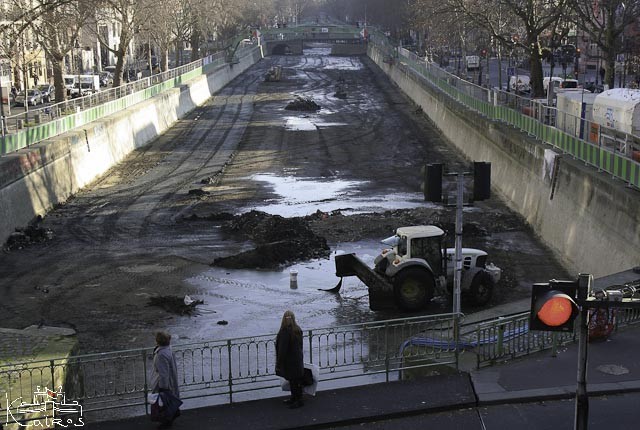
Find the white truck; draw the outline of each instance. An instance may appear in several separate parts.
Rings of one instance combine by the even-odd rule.
[[[72,90],[75,88],[76,84],[78,81],[78,75],[63,75],[64,86],[66,90],[67,95],[70,95]]]
[[[518,94],[525,93],[529,93],[531,89],[530,84],[530,77],[526,75],[520,75],[516,76],[510,76],[509,81],[509,90]]]
[[[593,103],[593,120],[600,125],[606,127],[629,134],[640,136],[640,90],[636,89],[614,88],[603,92],[597,95]]]
[[[100,90],[100,75],[75,75],[75,80],[72,88],[67,92],[72,98],[81,97],[92,94]],[[65,80],[65,87],[66,85],[66,78]],[[70,75],[64,75],[67,76],[72,76]]]
[[[574,79],[564,79],[560,77],[552,76],[554,77],[543,77],[543,88],[546,93],[550,82],[554,82],[555,87],[561,89],[576,89],[580,86],[578,80]]]
[[[390,247],[385,249],[376,257],[374,270],[370,268],[354,254],[335,255],[336,277],[356,276],[369,288],[369,305],[372,310],[379,310],[397,306],[405,310],[414,311],[425,308],[434,297],[452,294],[455,250],[444,246],[444,231],[436,226],[411,226],[398,228],[395,235],[381,242]],[[501,269],[492,264],[487,264],[487,253],[478,249],[462,248],[462,269],[461,292],[472,299],[477,306],[486,305],[491,299],[495,285],[501,277]]]

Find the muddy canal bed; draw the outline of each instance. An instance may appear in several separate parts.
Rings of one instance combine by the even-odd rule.
[[[468,170],[470,163],[441,137],[436,128],[366,57],[329,57],[323,47],[298,56],[269,57],[258,63],[144,149],[139,150],[45,217],[40,226],[50,232],[48,240],[6,250],[0,266],[0,327],[19,328],[39,324],[76,328],[81,352],[104,351],[153,345],[153,331],[164,328],[174,334],[174,342],[191,342],[275,333],[284,309],[294,310],[303,328],[327,327],[410,315],[397,311],[374,312],[369,309],[367,289],[357,279],[348,278],[339,295],[318,291],[337,285],[333,258],[337,253],[354,252],[370,263],[383,246],[378,242],[403,225],[436,224],[447,230],[453,245],[454,209],[425,203],[420,188],[422,166],[429,162],[444,162],[449,170]],[[531,283],[568,276],[552,254],[497,195],[464,211],[464,246],[487,250],[490,260],[504,270],[491,307],[527,297]],[[148,304],[153,296],[185,297],[204,302],[184,315]],[[321,109],[309,111],[287,111],[286,106],[298,97],[313,100]],[[281,81],[265,82],[264,75],[274,66],[282,66]],[[424,313],[443,313],[451,308],[447,300],[438,301]],[[237,222],[253,212],[263,223]],[[290,271],[297,271],[297,288],[290,288]],[[478,310],[463,305],[465,313]]]

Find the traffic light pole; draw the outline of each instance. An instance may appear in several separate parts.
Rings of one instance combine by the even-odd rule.
[[[461,298],[462,260],[462,249],[464,190],[464,175],[470,173],[459,172],[446,174],[449,176],[456,176],[457,184],[455,232],[455,260],[453,290],[453,333],[455,345],[456,363],[458,363],[459,325],[461,314]],[[424,193],[425,201],[442,202],[442,163],[434,163],[425,165],[424,174]],[[490,190],[491,164],[487,162],[474,162],[473,173],[474,177],[473,200],[485,200],[490,198]]]
[[[453,305],[453,312],[457,317],[461,312],[461,288],[462,266],[462,246],[463,224],[462,220],[463,214],[464,182],[464,173],[457,173],[457,195],[456,210],[455,233],[455,257],[454,280]]]
[[[583,304],[581,304],[577,324],[579,328],[578,339],[578,355],[577,378],[574,430],[586,430],[588,425],[589,407],[589,401],[586,382],[587,373],[588,341],[589,308]],[[578,303],[585,303],[589,295],[592,277],[588,274],[579,274],[577,294]]]

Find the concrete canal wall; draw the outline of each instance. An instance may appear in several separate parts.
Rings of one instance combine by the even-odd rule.
[[[143,147],[168,129],[179,119],[204,102],[228,83],[262,58],[262,51],[258,47],[240,59],[238,64],[228,64],[204,71],[206,73],[195,78],[184,85],[164,92],[146,101],[75,130],[0,158],[0,242],[4,243],[15,228],[24,226],[36,216],[45,214],[55,205],[65,200],[108,170],[137,148]]]
[[[526,134],[506,124],[490,120],[464,107],[422,81],[402,63],[389,64],[384,62],[385,54],[370,43],[368,55],[406,95],[419,105],[449,141],[465,154],[469,160],[492,162],[492,189],[513,209],[523,215],[539,236],[555,253],[569,271],[576,273],[590,273],[598,277],[622,271],[640,265],[640,193],[607,175],[531,138]],[[545,275],[541,273],[541,280],[545,280]]]

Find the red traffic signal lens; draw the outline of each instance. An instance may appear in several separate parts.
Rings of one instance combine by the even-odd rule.
[[[537,313],[538,318],[546,325],[554,327],[561,326],[571,319],[574,311],[574,303],[569,296],[562,294],[558,294],[546,300]]]

